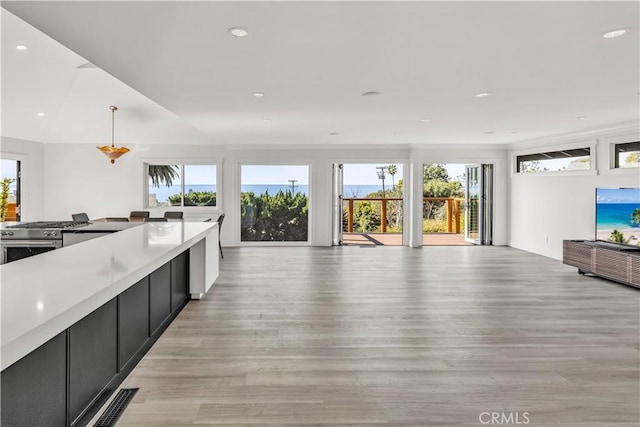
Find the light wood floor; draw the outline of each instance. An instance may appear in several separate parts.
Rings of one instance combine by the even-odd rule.
[[[279,248],[225,248],[220,278],[203,301],[191,301],[122,386],[141,388],[117,425],[121,426],[181,426],[185,425],[270,426],[480,426],[481,412],[528,413],[529,426],[636,427],[640,424],[639,366],[640,362],[640,291],[604,280],[582,276],[560,262],[506,247],[407,247]]]

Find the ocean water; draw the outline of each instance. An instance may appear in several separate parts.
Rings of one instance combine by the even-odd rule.
[[[640,227],[636,224],[634,226],[631,222],[631,215],[635,209],[640,209],[640,204],[636,203],[596,203],[596,221],[598,230],[603,229],[623,228]]]
[[[241,185],[241,192],[253,192],[256,194],[262,194],[268,191],[270,195],[274,195],[279,191],[291,191],[291,185],[284,185],[271,184],[267,185]],[[343,189],[343,194],[345,198],[350,197],[363,197],[371,193],[382,190],[382,186],[372,185],[345,185]],[[158,188],[152,187],[149,188],[149,194],[155,194],[158,202],[166,202],[169,196],[180,193],[180,186],[173,186],[170,187],[162,186]],[[185,185],[185,191],[216,191],[216,185]],[[295,192],[299,192],[308,195],[309,191],[308,185],[295,185]],[[389,186],[384,188],[389,191]]]

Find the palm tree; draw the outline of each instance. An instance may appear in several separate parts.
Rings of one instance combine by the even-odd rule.
[[[640,225],[640,208],[636,208],[631,215],[631,223],[636,225]]]
[[[162,183],[166,184],[167,187],[171,187],[173,179],[179,178],[179,169],[177,165],[149,165],[148,174],[154,187],[159,188]]]
[[[395,177],[394,177],[398,170],[396,165],[395,164],[391,164],[387,167],[387,171],[392,177],[392,187],[395,192],[396,187],[395,184]]]
[[[614,229],[610,236],[608,240],[617,243],[628,244],[630,240],[630,238],[625,238],[622,232],[618,231],[619,230]]]

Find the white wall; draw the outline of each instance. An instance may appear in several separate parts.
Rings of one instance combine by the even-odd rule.
[[[240,245],[240,168],[242,164],[309,164],[311,173],[310,188],[310,241],[313,246],[331,246],[332,164],[336,162],[383,162],[406,163],[408,159],[408,149],[345,149],[341,150],[311,149],[293,149],[289,147],[274,147],[270,149],[251,147],[232,148],[214,145],[162,145],[138,146],[122,157],[113,165],[93,146],[82,144],[46,144],[45,151],[47,180],[44,201],[46,216],[51,219],[66,219],[76,212],[87,212],[90,217],[125,216],[132,210],[144,209],[144,189],[143,162],[155,159],[193,160],[219,162],[222,172],[219,206],[215,209],[183,208],[187,217],[195,212],[209,214],[215,219],[222,210],[226,213],[221,236],[224,245]],[[152,216],[161,216],[165,208],[159,208]]]
[[[269,148],[204,145],[160,145],[138,146],[112,164],[93,146],[82,144],[45,144],[46,177],[44,201],[46,216],[51,219],[66,219],[76,212],[87,212],[90,217],[125,216],[132,210],[144,208],[144,189],[143,162],[155,159],[170,159],[187,161],[194,159],[218,162],[222,170],[219,208],[203,210],[214,218],[223,210],[226,214],[221,236],[224,245],[240,245],[240,169],[242,164],[309,164],[311,173],[310,190],[310,244],[318,246],[331,246],[332,200],[332,163],[366,163],[385,162],[405,165],[406,201],[406,238],[412,229],[417,237],[408,240],[409,245],[417,247],[422,244],[421,232],[422,220],[421,214],[412,217],[409,213],[414,209],[421,210],[421,185],[411,187],[409,165],[415,163],[415,179],[421,182],[422,176],[421,169],[423,163],[493,163],[496,168],[495,215],[494,244],[501,245],[507,244],[507,207],[506,150],[497,148],[439,147],[412,149],[406,147],[356,148],[335,149],[276,147]],[[184,208],[186,217],[195,212],[203,213],[202,208]],[[165,208],[160,208],[154,216],[161,216]],[[417,190],[417,196],[411,198],[412,188]]]
[[[509,205],[510,219],[510,246],[560,260],[562,256],[562,241],[566,239],[595,239],[595,187],[640,187],[640,170],[610,169],[611,143],[632,142],[639,139],[637,131],[621,131],[587,135],[581,138],[566,138],[562,140],[535,142],[527,149],[520,147],[510,151],[510,201]],[[515,155],[537,152],[554,151],[579,145],[588,146],[596,144],[596,158],[595,171],[585,171],[525,174],[512,173],[515,166]]]
[[[16,139],[12,138],[2,137],[0,144],[0,158],[21,161],[21,219],[24,221],[36,221],[45,219],[44,202],[44,144],[37,142]]]

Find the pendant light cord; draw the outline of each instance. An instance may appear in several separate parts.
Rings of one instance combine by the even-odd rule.
[[[111,106],[112,116],[112,147],[115,147],[114,142],[114,130],[115,124],[114,126],[115,118],[115,112],[117,109],[117,107],[115,106]]]

